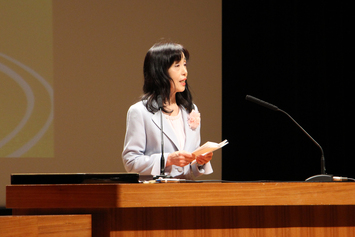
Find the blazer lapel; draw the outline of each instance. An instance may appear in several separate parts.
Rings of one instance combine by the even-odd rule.
[[[184,148],[185,150],[189,150],[189,146],[191,143],[191,139],[193,136],[193,132],[190,128],[188,122],[188,115],[187,111],[183,108],[182,110],[181,108],[182,113],[182,117],[185,131],[185,143]]]

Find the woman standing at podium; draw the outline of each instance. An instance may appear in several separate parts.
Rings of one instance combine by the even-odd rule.
[[[158,104],[158,96],[162,101],[163,124],[164,140],[165,174],[176,178],[189,179],[193,179],[204,174],[209,174],[213,172],[210,162],[213,154],[211,153],[205,155],[195,156],[191,153],[200,146],[200,115],[196,106],[192,101],[192,97],[189,90],[187,78],[188,74],[187,69],[187,61],[189,58],[189,53],[182,45],[174,43],[159,43],[152,46],[147,53],[144,62],[144,83],[142,100],[136,103],[129,108],[127,115],[126,128],[126,132],[122,156],[125,169],[129,172],[134,172],[144,175],[160,175],[161,145],[161,116]]]

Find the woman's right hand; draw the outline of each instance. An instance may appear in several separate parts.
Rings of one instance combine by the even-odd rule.
[[[177,165],[175,166],[183,167],[191,163],[195,158],[191,153],[184,151],[177,151],[173,153],[170,153],[167,158],[166,166]]]

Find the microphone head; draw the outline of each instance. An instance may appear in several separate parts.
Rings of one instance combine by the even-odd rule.
[[[157,101],[159,109],[162,109],[163,108],[163,104],[161,95],[158,95],[157,97]]]
[[[264,101],[252,96],[248,95],[247,94],[245,99],[249,101],[260,105],[272,110],[276,111],[280,111],[280,109],[276,106],[267,102]]]

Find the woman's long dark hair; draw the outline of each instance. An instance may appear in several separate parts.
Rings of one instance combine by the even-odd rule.
[[[182,45],[174,43],[157,43],[150,48],[147,53],[144,61],[144,65],[143,69],[144,73],[144,83],[143,90],[144,94],[142,99],[148,101],[145,105],[148,110],[149,111],[154,113],[159,110],[156,102],[158,95],[161,95],[163,103],[169,101],[171,88],[172,80],[169,75],[168,70],[174,62],[179,62],[182,58],[182,54],[184,54],[187,61],[189,58],[189,52]],[[190,93],[187,81],[186,82],[185,91],[176,93],[176,102],[178,106],[182,106],[190,113],[193,108],[192,97],[191,93]],[[163,112],[169,113],[173,111],[167,111],[164,107]]]

